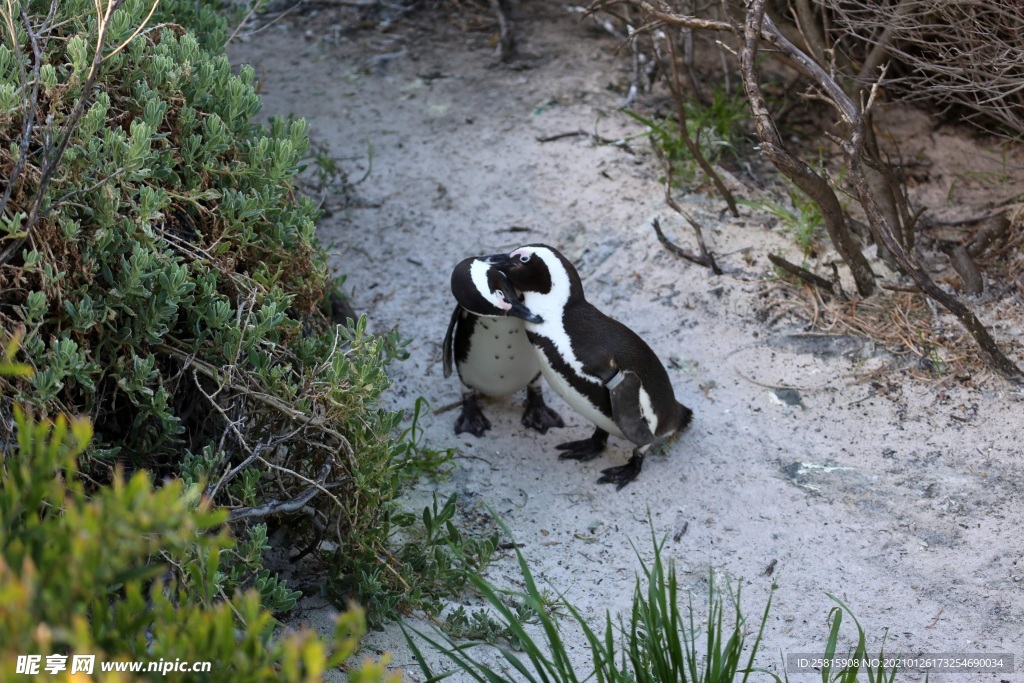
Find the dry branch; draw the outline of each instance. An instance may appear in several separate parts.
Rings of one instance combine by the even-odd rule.
[[[1024,45],[1019,38],[1024,32],[1024,16],[1019,3],[1002,0],[973,0],[969,2],[951,2],[945,0],[891,0],[876,2],[848,2],[844,0],[814,0],[830,18],[834,31],[853,60],[863,62],[855,87],[863,89],[869,86],[879,65],[888,59],[894,65],[883,85],[906,101],[929,100],[943,106],[959,106],[971,112],[964,118],[987,128],[984,119],[997,123],[1016,136],[1024,135]]]
[[[324,464],[316,482],[291,499],[283,501],[273,499],[262,505],[258,506],[232,509],[229,514],[229,521],[237,521],[242,519],[261,518],[272,515],[293,513],[300,510],[320,492],[324,489],[324,485],[332,467],[330,462]]]
[[[1018,382],[1024,382],[1024,373],[1004,355],[983,324],[966,305],[940,288],[921,267],[912,262],[900,241],[895,238],[893,231],[879,205],[869,182],[864,163],[866,131],[865,117],[831,77],[781,35],[764,13],[764,0],[754,0],[747,16],[741,60],[744,78],[755,114],[760,110],[759,134],[763,125],[767,135],[778,138],[757,85],[756,57],[759,39],[763,31],[774,34],[772,42],[797,61],[807,65],[809,71],[815,74],[814,83],[826,92],[842,115],[844,125],[850,132],[848,138],[840,141],[849,170],[849,175],[875,234],[890,252],[903,273],[909,275],[925,294],[951,312],[972,335],[995,369],[1008,378]],[[865,106],[865,111],[869,111],[874,99],[875,89]]]
[[[711,180],[719,194],[727,204],[732,215],[737,218],[739,214],[735,199],[731,191],[727,188],[719,175],[708,161],[700,148],[699,144],[689,133],[684,97],[680,80],[678,62],[674,40],[667,40],[669,48],[669,67],[668,72],[670,76],[666,79],[675,104],[678,132],[691,155],[698,164],[707,177]]]
[[[697,228],[698,240],[702,253],[698,255],[671,242],[664,233],[661,228],[659,219],[655,218],[652,222],[652,225],[660,242],[670,252],[682,258],[698,265],[708,267],[717,275],[723,274],[721,270],[717,265],[712,255],[705,248],[698,224],[690,223]]]
[[[783,270],[820,289],[829,295],[836,295],[837,293],[833,283],[775,254],[768,254],[769,261]]]
[[[851,102],[847,108],[841,102],[850,103],[842,91],[820,66],[781,35],[768,17],[764,16],[764,0],[757,0],[748,14],[740,60],[743,80],[757,134],[762,142],[761,150],[777,168],[818,204],[829,235],[841,258],[850,267],[859,293],[867,297],[875,290],[874,275],[848,227],[842,207],[828,182],[786,148],[769,113],[760,85],[759,73],[755,59],[762,30],[770,35],[772,43],[778,47],[807,73],[817,76],[816,81],[836,103],[844,120],[851,120],[858,115]]]
[[[833,244],[851,271],[860,294],[866,297],[875,290],[875,277],[850,231],[845,213],[828,181],[785,147],[761,91],[756,59],[760,42],[765,42],[816,89],[812,96],[834,106],[839,116],[836,133],[827,135],[842,149],[856,195],[865,212],[874,237],[894,269],[910,277],[919,291],[951,312],[975,340],[990,364],[1003,375],[1018,382],[1024,380],[1024,373],[1005,356],[975,314],[958,299],[938,286],[914,260],[914,227],[920,212],[911,212],[897,177],[876,146],[870,122],[871,107],[885,76],[885,68],[872,87],[853,80],[852,96],[821,63],[828,59],[830,67],[847,67],[856,61],[836,52],[840,45],[827,15],[822,17],[820,41],[812,22],[813,15],[809,2],[797,0],[804,36],[794,35],[797,40],[810,46],[818,61],[794,45],[765,12],[765,0],[750,1],[743,26],[677,13],[668,4],[649,0],[605,0],[592,6],[591,11],[624,5],[641,9],[648,23],[648,29],[665,26],[733,33],[739,37],[741,74],[762,151],[777,168],[818,204]],[[885,7],[892,24],[874,23],[871,34],[876,50],[867,56],[866,73],[871,74],[883,60],[889,40],[896,44],[900,36],[898,22],[926,6],[976,6],[992,12],[993,0],[976,0],[970,3],[943,3],[938,0],[892,0],[877,4]],[[976,234],[976,239],[964,247],[967,266],[1005,231],[1005,226],[994,225]],[[1012,24],[1014,40],[1024,29],[1024,15],[1007,11],[996,14],[996,24],[1004,29]],[[1024,52],[1022,48],[1014,72],[1023,74]],[[1024,99],[1024,74],[1014,93]],[[812,0],[819,5],[835,6],[840,0]],[[1024,275],[1015,281],[1024,293]],[[855,3],[842,3],[844,7],[860,7]]]
[[[953,249],[949,254],[950,262],[952,266],[960,276],[964,284],[965,291],[970,295],[979,295],[983,293],[984,287],[984,281],[981,273],[969,254],[967,248],[962,245]]]

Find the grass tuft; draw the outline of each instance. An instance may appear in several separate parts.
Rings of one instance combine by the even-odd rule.
[[[700,636],[691,598],[685,613],[680,607],[680,593],[674,562],[662,558],[663,543],[653,539],[654,559],[650,566],[641,560],[641,574],[637,575],[629,624],[614,625],[611,614],[606,611],[603,632],[594,631],[578,608],[561,598],[555,604],[567,614],[567,619],[581,630],[592,653],[588,672],[580,673],[567,654],[549,597],[540,591],[522,552],[515,549],[525,588],[522,592],[501,590],[477,575],[469,580],[489,605],[503,630],[519,650],[479,640],[461,643],[446,635],[435,636],[402,627],[413,656],[428,682],[439,681],[459,671],[480,682],[501,683],[516,681],[555,683],[575,683],[592,680],[598,683],[659,683],[666,681],[709,683],[744,681],[754,669],[754,659],[762,637],[771,601],[770,595],[755,640],[748,648],[746,641],[747,625],[740,608],[739,591],[730,595],[731,606],[728,610],[712,575],[708,590],[709,617],[704,632]],[[455,669],[435,674],[409,630],[453,663]],[[501,657],[499,669],[475,656],[481,645]],[[532,626],[529,630],[519,617],[521,609],[509,604],[529,607]]]

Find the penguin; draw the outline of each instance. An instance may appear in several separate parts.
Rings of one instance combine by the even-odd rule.
[[[590,460],[598,456],[606,447],[609,434],[628,439],[635,447],[627,465],[604,469],[598,483],[614,483],[619,491],[640,474],[647,450],[661,444],[674,434],[687,428],[692,418],[692,411],[677,401],[666,369],[652,349],[630,328],[604,314],[585,299],[581,278],[573,265],[555,248],[542,244],[531,244],[509,252],[486,257],[488,262],[507,277],[509,283],[522,294],[522,301],[532,318],[523,317],[527,337],[538,353],[542,373],[550,386],[596,427],[591,438],[559,445],[561,459]],[[518,311],[510,309],[510,315],[519,315]]]
[[[453,361],[462,384],[462,410],[454,425],[456,434],[467,432],[480,437],[492,426],[479,406],[478,395],[503,396],[527,388],[527,401],[521,424],[544,434],[550,427],[564,427],[563,419],[543,401],[539,357],[526,337],[524,326],[526,320],[539,323],[543,320],[527,309],[504,275],[480,258],[467,258],[458,264],[452,272],[451,289],[458,303],[453,311],[443,345],[443,370],[445,379],[451,375]]]

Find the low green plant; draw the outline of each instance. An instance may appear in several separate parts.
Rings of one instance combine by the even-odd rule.
[[[693,103],[687,105],[688,118],[693,120],[698,130],[709,131],[717,139],[723,141],[724,149],[735,149],[741,122],[749,116],[748,105],[742,90],[735,90],[730,93],[723,84],[716,84],[713,89],[710,103],[703,107]]]
[[[737,683],[757,672],[788,683],[788,673],[781,677],[755,666],[776,587],[773,583],[752,643],[746,643],[751,628],[741,610],[739,589],[734,593],[726,586],[727,601],[711,573],[708,583],[706,620],[702,629],[697,620],[691,595],[684,612],[673,560],[663,559],[663,543],[653,539],[654,557],[650,565],[640,560],[642,572],[636,579],[630,615],[616,624],[608,611],[599,633],[581,612],[569,602],[561,599],[556,605],[582,633],[591,651],[590,663],[581,669],[570,660],[562,638],[563,627],[557,622],[547,596],[539,588],[521,551],[515,549],[525,588],[522,592],[501,590],[478,575],[471,582],[490,608],[480,616],[459,612],[455,627],[441,627],[441,637],[402,627],[406,640],[427,683],[439,681],[459,670],[480,683],[579,683],[592,680],[598,683]],[[823,655],[830,664],[838,649],[844,614],[849,615],[857,628],[857,640],[848,657],[849,665],[839,668],[828,666],[821,671],[822,683],[857,683],[866,672],[868,683],[893,683],[897,670],[885,666],[884,641],[875,667],[861,666],[868,660],[864,630],[848,607],[836,597],[828,595],[837,605],[828,613],[829,634]],[[437,673],[427,663],[419,642],[424,642],[449,660],[455,669]],[[499,668],[485,663],[474,654],[481,647],[498,654],[504,664]],[[470,642],[455,642],[461,637],[474,637]]]
[[[525,585],[524,592],[502,591],[477,575],[470,582],[500,618],[500,622],[521,647],[522,655],[500,645],[495,647],[507,666],[499,672],[473,656],[473,649],[490,643],[477,641],[458,645],[450,636],[443,641],[416,631],[417,635],[475,680],[496,683],[507,681],[543,681],[575,683],[592,679],[600,683],[687,681],[704,683],[744,681],[753,670],[753,663],[767,619],[770,596],[754,643],[746,647],[747,624],[739,605],[739,593],[733,596],[732,618],[728,624],[724,621],[725,608],[721,594],[709,581],[709,616],[704,647],[699,648],[692,601],[686,615],[681,610],[674,562],[662,560],[662,543],[654,542],[654,559],[650,566],[641,561],[643,577],[637,577],[629,622],[615,627],[611,614],[606,612],[603,634],[596,632],[577,608],[563,599],[560,606],[582,632],[592,652],[589,670],[581,674],[566,652],[560,627],[550,612],[522,553],[515,549]],[[428,681],[438,681],[450,673],[434,673],[409,630],[404,633],[417,662]],[[539,626],[540,638],[534,636],[505,598],[511,594],[515,602],[528,605]]]
[[[459,605],[457,608],[448,612],[439,627],[446,636],[456,640],[471,640],[485,642],[493,645],[503,641],[514,650],[523,651],[523,645],[511,627],[495,618],[491,612],[485,609],[467,611],[464,605]],[[515,622],[519,624],[539,624],[539,617],[534,607],[525,601],[506,599],[505,603],[515,612]],[[544,601],[549,610],[555,607],[548,602]]]
[[[889,661],[895,662],[899,659],[885,656],[885,643],[888,633],[883,635],[878,656],[874,658],[869,657],[866,645],[866,635],[855,615],[838,597],[827,595],[838,605],[830,610],[828,621],[830,628],[823,659],[824,663],[821,671],[822,683],[856,683],[860,680],[860,674],[862,670],[866,673],[869,683],[893,683],[898,671],[898,666],[886,667]],[[853,620],[857,633],[857,644],[849,651],[845,659],[851,663],[844,667],[834,668],[832,663],[837,651],[844,613]],[[874,667],[870,665],[871,660],[878,662]]]
[[[423,477],[440,478],[449,475],[454,468],[454,459],[457,452],[456,448],[438,449],[431,448],[423,442],[424,429],[421,424],[423,417],[429,414],[429,402],[423,397],[418,397],[414,405],[410,426],[403,431],[394,450],[394,460],[398,465],[403,478],[412,479]]]
[[[809,258],[817,247],[824,225],[824,221],[819,207],[810,197],[794,188],[788,192],[790,202],[789,206],[777,200],[753,201],[744,200],[739,203],[771,215],[780,221],[782,228],[792,236],[801,250],[805,260]]]
[[[424,508],[419,516],[408,512],[393,511],[389,520],[392,536],[390,544],[378,546],[376,551],[385,554],[389,563],[383,566],[373,547],[365,544],[336,553],[331,564],[329,590],[336,598],[349,597],[366,607],[371,626],[379,626],[383,620],[393,615],[404,605],[413,606],[437,615],[444,609],[445,599],[462,592],[490,561],[498,546],[499,535],[495,532],[481,536],[463,534],[454,523],[457,507],[457,495],[453,495],[440,504],[435,494],[431,505]]]
[[[687,121],[687,131],[709,163],[715,164],[728,152],[734,152],[738,144],[740,123],[747,117],[746,105],[740,93],[728,94],[723,86],[715,86],[710,104],[703,106],[693,102],[687,102],[683,105]],[[701,173],[700,167],[694,160],[679,131],[678,123],[672,116],[659,119],[643,116],[631,110],[625,110],[626,114],[649,128],[652,142],[659,147],[673,166],[673,179],[680,183],[689,184],[696,182]]]

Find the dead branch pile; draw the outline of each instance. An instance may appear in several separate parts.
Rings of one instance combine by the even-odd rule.
[[[876,2],[841,0],[813,0],[824,12],[816,18],[817,24],[800,25],[809,43],[818,42],[825,50],[834,49],[838,60],[858,64],[857,78],[863,83],[870,83],[877,75],[877,67],[887,60],[891,65],[881,84],[904,100],[925,100],[967,112],[963,118],[989,130],[1000,132],[994,122],[1016,137],[1024,134],[1024,5],[1003,0],[974,0],[967,2],[948,0],[881,0]]]
[[[668,86],[679,104],[684,73],[694,92],[698,89],[687,47],[694,32],[718,32],[722,44],[732,43],[761,154],[818,206],[832,244],[855,281],[858,295],[865,300],[878,291],[878,275],[871,269],[860,240],[853,234],[849,211],[838,198],[841,192],[853,199],[870,227],[870,235],[885,263],[914,289],[952,313],[974,340],[987,363],[1005,377],[1024,382],[1022,370],[1010,360],[972,309],[956,295],[935,281],[922,258],[918,237],[920,212],[926,207],[911,208],[898,174],[880,149],[872,119],[873,108],[887,76],[886,53],[882,48],[870,50],[858,67],[838,49],[855,41],[829,22],[829,12],[816,12],[811,0],[795,0],[792,10],[784,3],[761,0],[701,4],[692,0],[597,0],[590,12],[601,12],[624,23],[634,46],[638,36],[648,35],[657,61],[663,64]],[[797,74],[806,99],[824,103],[835,120],[823,126],[822,135],[831,141],[841,153],[847,173],[843,187],[808,163],[780,130],[764,90],[762,71],[766,57],[772,57]],[[966,284],[991,240],[965,242],[952,256]],[[879,23],[869,45],[888,46],[892,38],[883,36],[891,26]],[[823,283],[823,290],[831,296],[837,294],[830,281],[807,273],[806,281]],[[919,10],[927,0],[900,0],[902,10]],[[821,0],[852,11],[864,3]],[[678,128],[683,129],[686,123],[679,114]],[[1001,236],[1011,221],[1002,221]],[[985,5],[985,0],[960,5]],[[699,91],[685,95],[698,100]]]

